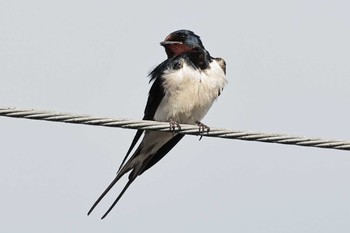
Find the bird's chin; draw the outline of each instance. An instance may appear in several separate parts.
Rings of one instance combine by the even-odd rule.
[[[165,47],[166,53],[167,53],[169,58],[172,57],[174,57],[192,50],[193,48],[185,44],[181,43],[171,43],[169,44],[167,43],[163,45]]]

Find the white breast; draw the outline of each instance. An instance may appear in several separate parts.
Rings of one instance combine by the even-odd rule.
[[[224,71],[214,59],[210,64],[210,67],[204,71],[197,70],[189,66],[184,63],[182,68],[178,70],[168,70],[163,77],[164,79],[165,95],[155,113],[154,119],[158,121],[168,121],[172,120],[181,123],[193,124],[197,121],[200,121],[204,117],[216,98],[218,97],[219,93],[224,87],[227,82]]]

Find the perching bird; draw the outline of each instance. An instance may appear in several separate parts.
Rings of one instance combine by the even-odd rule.
[[[175,129],[180,123],[189,124],[197,124],[201,128],[209,128],[200,122],[219,95],[227,82],[226,79],[226,66],[225,61],[221,58],[214,58],[210,56],[209,52],[205,49],[199,36],[188,30],[178,30],[167,36],[164,41],[160,43],[165,48],[168,58],[154,69],[150,74],[150,82],[153,81],[144,113],[143,120],[151,120],[169,122],[172,129],[173,133],[166,132],[138,130],[124,159],[119,169],[115,178],[93,205],[87,214],[89,215],[95,207],[120,178],[125,174],[130,172],[128,182],[112,205],[102,217],[102,220],[109,213],[130,185],[137,177],[150,168],[166,155],[185,135],[176,133]],[[141,142],[129,160],[125,163],[132,150],[144,131],[144,136]]]

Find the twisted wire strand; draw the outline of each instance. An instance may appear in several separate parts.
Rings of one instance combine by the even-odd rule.
[[[155,130],[165,132],[173,132],[168,122],[161,122],[145,120],[136,120],[116,118],[100,117],[78,114],[62,113],[47,111],[43,111],[31,109],[0,108],[0,116],[4,116],[8,117],[50,121],[77,124],[111,127],[116,127],[132,129]],[[176,129],[177,133],[193,135],[198,135],[206,137],[213,137],[251,141],[285,144],[303,146],[344,150],[350,150],[350,141],[340,140],[332,140],[317,138],[312,138],[271,133],[263,133],[242,131],[214,128],[210,128],[210,132],[200,132],[197,125],[180,124],[181,129]]]

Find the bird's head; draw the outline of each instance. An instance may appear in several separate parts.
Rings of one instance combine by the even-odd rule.
[[[173,32],[166,37],[164,41],[160,43],[161,45],[165,47],[166,52],[168,56],[168,58],[174,57],[183,53],[186,52],[196,49],[205,49],[199,36],[188,30],[179,30],[174,32]]]

